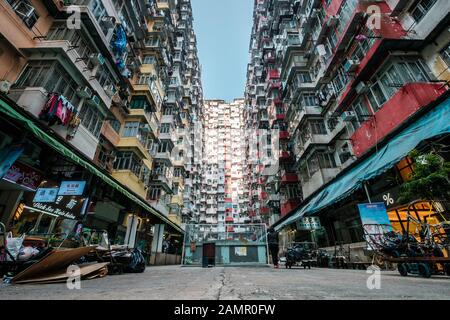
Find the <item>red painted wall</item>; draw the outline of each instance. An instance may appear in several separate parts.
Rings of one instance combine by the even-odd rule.
[[[441,88],[443,84],[435,83],[411,83],[404,86],[388,101],[375,113],[374,117],[365,122],[351,137],[351,141],[355,155],[359,157],[381,140],[421,108],[435,100],[446,91],[446,88]]]
[[[300,205],[300,200],[298,199],[293,199],[281,205],[281,217],[285,216],[295,209]]]

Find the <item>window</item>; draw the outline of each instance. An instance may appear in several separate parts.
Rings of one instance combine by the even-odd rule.
[[[433,7],[437,0],[419,0],[416,5],[412,7],[410,11],[411,15],[417,23],[420,22],[430,9]]]
[[[333,153],[318,153],[318,155],[317,155],[319,160],[320,168],[335,168],[336,166],[336,162]]]
[[[136,137],[138,133],[140,123],[138,122],[125,122],[125,124],[122,136],[125,137]]]
[[[443,59],[450,68],[450,42],[449,45],[441,51],[441,55]]]
[[[343,68],[344,67],[340,67],[335,77],[332,81],[333,87],[336,94],[340,93],[344,88],[348,82],[349,79]]]
[[[154,56],[150,55],[146,55],[143,60],[143,64],[155,64],[156,62],[156,60]]]
[[[373,83],[370,89],[368,96],[369,101],[373,109],[376,111],[404,85],[407,83],[416,82],[428,82],[430,79],[425,65],[422,60],[417,58],[412,61],[407,59],[403,59],[396,59],[375,75],[372,81]]]
[[[20,17],[27,27],[31,29],[36,23],[39,17],[35,9],[28,0],[7,0],[7,1],[11,6],[17,15]]]
[[[165,124],[161,124],[160,131],[160,133],[166,134],[170,132],[170,124],[164,123]]]
[[[145,96],[133,96],[133,97],[130,103],[130,108],[133,109],[139,109],[150,110],[150,104]]]
[[[323,120],[318,119],[316,120],[312,120],[308,123],[310,123],[311,133],[314,134],[321,134],[319,135],[327,134],[327,131]]]
[[[301,102],[302,106],[315,106],[317,105],[316,96],[314,93],[305,93],[301,95]]]
[[[25,68],[21,74],[14,87],[22,88],[27,87],[43,87],[48,92],[56,93],[62,95],[76,107],[80,104],[80,99],[76,94],[76,90],[79,86],[74,80],[69,77],[69,75],[57,61],[31,61]]]
[[[355,130],[360,127],[363,122],[365,122],[370,115],[368,107],[366,103],[363,98],[360,98],[350,106],[350,110],[354,111],[356,115],[356,119],[352,121],[352,123],[354,130]]]
[[[177,167],[178,168],[174,168],[174,177],[182,177],[182,169]]]
[[[110,120],[109,123],[111,127],[116,133],[120,133],[121,123],[117,120]]]
[[[358,3],[358,0],[346,0],[341,7],[341,8],[339,12],[339,23],[337,27],[339,34],[342,34],[356,7]],[[331,32],[334,33],[336,32]]]
[[[173,190],[173,195],[178,195],[179,191],[179,184],[175,183],[173,186],[172,192]]]
[[[147,195],[147,200],[157,201],[158,200],[161,198],[161,189],[158,187],[152,187],[148,190]]]
[[[97,138],[99,138],[102,126],[105,119],[105,117],[102,113],[95,109],[87,105],[84,105],[79,115],[81,119],[81,124],[91,133]]]
[[[137,177],[140,177],[141,171],[141,167],[140,161],[136,154],[135,153],[126,151],[128,152],[118,152],[117,155],[116,160],[114,164],[114,169],[117,170],[129,170],[133,172]]]

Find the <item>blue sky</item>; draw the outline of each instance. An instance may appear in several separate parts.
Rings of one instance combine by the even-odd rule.
[[[248,51],[253,20],[253,0],[192,0],[194,20],[194,27],[197,37],[200,62],[202,66],[202,80],[205,99],[223,99],[230,102],[235,98],[242,98],[244,94],[246,78],[246,70],[249,58]]]

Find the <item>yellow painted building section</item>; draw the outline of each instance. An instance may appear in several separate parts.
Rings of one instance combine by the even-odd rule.
[[[147,193],[143,182],[139,180],[137,176],[129,170],[117,170],[112,173],[112,176],[120,182],[128,187],[144,199],[146,199]]]

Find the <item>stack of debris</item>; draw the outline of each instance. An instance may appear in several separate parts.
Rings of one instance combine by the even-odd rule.
[[[130,249],[126,246],[112,246],[105,240],[105,246],[95,245],[88,243],[76,248],[53,248],[40,237],[26,236],[15,238],[0,229],[0,277],[4,277],[5,282],[17,284],[38,284],[64,282],[73,279],[87,280],[104,277],[109,274],[136,273],[144,272],[146,266],[144,257],[138,249]],[[103,236],[108,239],[107,233]]]
[[[104,277],[108,274],[107,263],[95,263],[73,264],[85,255],[90,253],[94,249],[89,247],[81,247],[74,249],[58,249],[52,250],[40,260],[16,275],[12,279],[12,283],[17,284],[39,284],[50,283],[65,282],[71,277],[79,277],[81,280],[86,279],[91,279]]]

